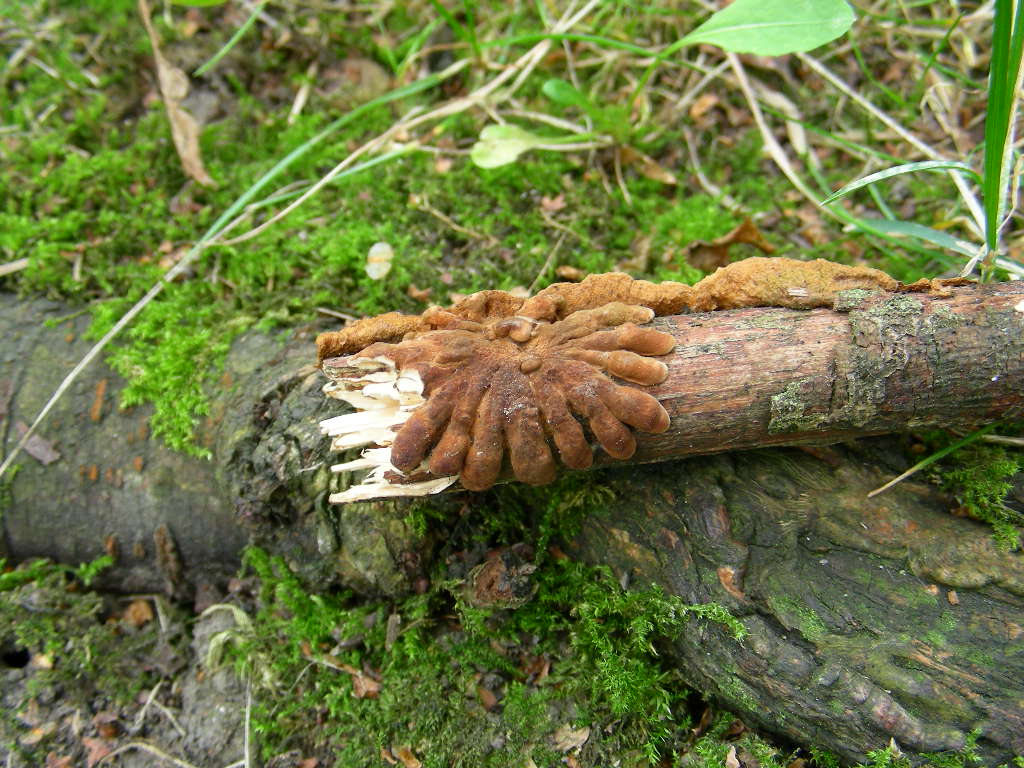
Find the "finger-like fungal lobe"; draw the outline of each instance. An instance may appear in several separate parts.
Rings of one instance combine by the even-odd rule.
[[[538,485],[554,481],[559,460],[567,468],[582,469],[593,463],[592,439],[613,458],[628,459],[637,449],[633,430],[658,434],[669,427],[668,413],[653,396],[632,385],[650,386],[665,381],[668,368],[658,357],[669,353],[675,344],[672,335],[643,326],[655,316],[651,308],[616,301],[564,314],[565,304],[557,295],[523,300],[493,290],[471,296],[452,309],[432,308],[416,319],[392,315],[375,326],[368,320],[350,336],[326,334],[319,339],[322,369],[329,380],[324,392],[353,405],[358,410],[320,423],[336,450],[370,446],[359,459],[334,466],[337,471],[369,469],[365,481],[331,497],[332,502],[437,492],[458,481],[470,491],[491,488],[507,465],[517,480]],[[365,339],[374,335],[390,340],[372,343],[350,355],[323,356],[345,350],[350,338]]]

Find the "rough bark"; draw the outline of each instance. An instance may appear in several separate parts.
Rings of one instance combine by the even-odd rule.
[[[670,412],[671,428],[661,436],[639,435],[637,461],[778,445],[833,443],[844,439],[936,426],[964,426],[1021,413],[1024,408],[1024,310],[1015,309],[1024,298],[1024,283],[955,288],[951,297],[847,291],[839,297],[842,312],[751,309],[656,318],[656,326],[675,335],[678,346],[669,358],[669,379],[650,390]]]
[[[959,748],[968,731],[982,729],[981,754],[993,763],[1024,752],[1024,557],[996,550],[986,526],[948,515],[949,501],[925,484],[907,483],[868,502],[864,494],[902,467],[902,451],[887,462],[885,441],[808,453],[793,449],[735,453],[605,471],[601,476],[616,496],[609,512],[589,518],[573,552],[590,563],[609,563],[629,584],[659,583],[688,601],[718,600],[741,616],[751,635],[739,644],[712,625],[698,624],[663,650],[693,684],[769,732],[827,747],[853,760],[893,739],[909,753]],[[3,547],[15,559],[44,555],[76,563],[116,548],[119,562],[107,582],[130,591],[164,589],[200,601],[211,599],[235,567],[244,541],[257,540],[318,579],[338,578],[364,593],[397,594],[421,580],[432,546],[411,534],[402,504],[358,504],[329,509],[324,500],[338,482],[315,422],[339,407],[321,396],[319,375],[310,365],[312,333],[300,333],[283,342],[253,333],[236,341],[200,433],[213,461],[171,453],[145,429],[147,409],[118,410],[119,382],[109,369],[95,365],[74,388],[42,431],[62,456],[48,467],[23,457],[3,514]],[[743,352],[769,334],[768,352],[787,344],[806,353],[753,370],[787,382],[755,398],[761,425],[786,424],[767,439],[782,440],[813,431],[839,438],[867,413],[893,426],[920,423],[913,377],[928,374],[958,400],[934,406],[952,419],[962,405],[989,413],[971,394],[982,388],[996,408],[1010,404],[990,384],[1020,367],[1019,289],[1008,286],[1004,308],[981,312],[983,324],[958,321],[959,304],[944,312],[916,296],[897,319],[869,302],[848,315],[747,310],[664,321],[689,330],[681,354],[698,372],[673,365],[679,387],[710,378],[716,391],[671,405],[706,445],[722,428],[723,402],[741,403]],[[46,329],[41,321],[68,311],[56,305],[1,297],[0,357],[13,394],[3,426],[8,451],[16,439],[15,421],[30,421],[56,383],[87,349],[81,317]],[[799,344],[798,322],[816,323],[821,339],[828,317],[865,342],[831,364],[828,384],[801,366],[819,365],[826,342]],[[923,332],[933,334],[924,351],[913,351]],[[648,443],[642,459],[657,458],[657,444]],[[969,349],[969,365],[954,355]],[[879,349],[882,361],[866,367]]]
[[[590,562],[610,564],[625,582],[639,586],[655,582],[690,602],[719,601],[740,617],[751,634],[740,643],[714,625],[698,624],[665,649],[697,690],[708,691],[754,725],[800,742],[825,745],[848,760],[862,760],[866,750],[887,744],[891,737],[907,753],[960,750],[968,733],[978,729],[984,764],[996,765],[1024,751],[1024,556],[998,550],[985,526],[948,514],[949,502],[930,486],[909,481],[870,501],[865,497],[893,468],[878,465],[879,451],[860,445],[851,449],[827,449],[822,459],[794,449],[738,453],[659,464],[615,473],[611,483],[617,497],[606,514],[590,518],[572,554]]]

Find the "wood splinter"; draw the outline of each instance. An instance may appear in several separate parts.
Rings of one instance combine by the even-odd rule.
[[[693,286],[671,282],[656,284],[615,273],[591,276],[580,283],[556,283],[527,300],[499,291],[480,291],[447,308],[431,307],[418,316],[387,313],[317,337],[318,363],[329,380],[324,393],[353,405],[357,411],[320,422],[336,451],[368,446],[360,458],[333,466],[334,471],[370,470],[363,482],[331,497],[331,502],[436,493],[458,481],[469,490],[483,490],[497,482],[506,459],[519,481],[540,485],[554,481],[558,471],[554,453],[567,469],[585,469],[594,462],[591,438],[613,459],[630,459],[638,449],[634,431],[658,435],[671,427],[663,393],[641,390],[663,383],[670,372],[666,361],[679,340],[672,333],[643,326],[656,316],[764,306],[798,309],[832,307],[845,290],[891,293],[922,292],[946,297],[965,280],[925,281],[906,286],[877,270],[822,261],[804,262],[783,258],[752,258],[726,266]]]

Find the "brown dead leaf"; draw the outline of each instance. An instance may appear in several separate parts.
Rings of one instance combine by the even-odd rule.
[[[640,151],[625,145],[621,150],[621,160],[624,165],[633,165],[640,174],[649,179],[668,185],[676,185],[678,181],[675,175],[651,157]]]
[[[630,253],[630,258],[622,260],[615,267],[620,271],[633,271],[642,272],[647,271],[650,262],[651,246],[652,240],[649,235],[642,234],[634,237],[629,247]]]
[[[86,762],[87,768],[92,768],[112,751],[112,745],[104,739],[87,737],[83,737],[82,742],[87,749],[88,753]]]
[[[381,687],[381,683],[367,675],[363,672],[350,665],[342,663],[336,665],[341,669],[350,675],[352,679],[352,696],[356,698],[365,698],[374,699],[378,697]]]
[[[704,734],[707,729],[713,721],[713,710],[709,707],[705,707],[697,724],[691,731],[694,737],[699,737]]]
[[[62,455],[54,448],[53,444],[37,434],[33,434],[28,440],[24,447],[25,452],[37,460],[45,466],[50,464],[60,459]],[[28,425],[21,421],[17,421],[15,426],[20,438],[28,431]]]
[[[560,278],[572,282],[581,282],[586,276],[586,272],[576,267],[569,265],[561,265],[556,268],[556,275]]]
[[[684,249],[687,260],[692,266],[705,272],[711,272],[730,263],[730,246],[737,244],[751,244],[768,255],[776,249],[766,240],[750,219],[745,219],[742,223],[726,234],[710,242],[698,240],[691,243]]]
[[[139,11],[151,43],[162,98],[168,114],[173,141],[184,171],[190,177],[204,186],[216,186],[216,182],[208,174],[202,162],[199,143],[199,124],[192,115],[182,108],[181,103],[188,94],[189,84],[187,75],[180,69],[172,65],[162,54],[146,0],[138,0]]]
[[[713,93],[705,93],[696,99],[691,106],[689,110],[689,115],[694,121],[698,121],[708,113],[713,108],[718,104],[720,100],[718,96]]]
[[[552,213],[562,210],[566,207],[565,196],[561,193],[552,198],[544,195],[541,199],[541,203],[540,207],[544,211]]]
[[[55,733],[57,729],[57,723],[51,721],[32,728],[29,732],[21,736],[18,740],[20,744],[26,747],[32,747],[37,745],[47,738]]]
[[[92,722],[101,737],[108,740],[115,739],[118,735],[120,730],[117,713],[108,710],[104,710],[99,712],[92,718]]]
[[[124,611],[123,618],[127,623],[137,628],[141,627],[154,619],[154,614],[149,600],[141,599],[133,601]]]
[[[589,738],[590,732],[590,728],[586,726],[575,730],[568,725],[563,725],[555,731],[552,737],[555,749],[562,752],[568,752],[583,746]]]
[[[45,768],[73,768],[72,758],[69,756],[58,756],[56,752],[52,751],[47,754],[46,759]]]
[[[744,734],[747,730],[746,726],[740,719],[734,719],[723,733],[721,739],[726,741],[737,738]]]
[[[741,764],[736,755],[736,746],[731,746],[724,761],[726,768],[741,768]]]
[[[498,706],[498,700],[495,694],[487,688],[483,686],[477,686],[477,693],[481,703],[481,704],[488,713],[492,711]]]
[[[957,592],[954,590],[949,590],[947,593],[947,600],[949,604],[954,606],[959,605],[959,600]]]
[[[393,754],[400,760],[405,768],[422,768],[422,763],[416,757],[409,746],[402,746],[396,750],[392,750]]]
[[[411,298],[417,301],[421,301],[425,302],[429,301],[432,291],[430,288],[422,289],[418,288],[416,285],[411,283],[407,289],[407,295]]]

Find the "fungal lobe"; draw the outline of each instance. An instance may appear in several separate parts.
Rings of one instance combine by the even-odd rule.
[[[541,295],[525,301],[494,290],[472,295],[454,309],[431,308],[417,318],[389,315],[344,330],[341,335],[319,341],[322,367],[335,384],[351,388],[366,386],[365,374],[378,360],[400,374],[414,371],[423,384],[424,403],[414,408],[394,434],[390,450],[390,465],[406,474],[424,466],[435,476],[458,475],[463,486],[471,490],[487,489],[498,480],[506,460],[517,480],[536,485],[552,482],[558,473],[555,453],[565,466],[582,470],[592,464],[592,450],[583,424],[607,453],[618,459],[631,457],[637,448],[632,429],[658,433],[669,427],[668,413],[651,394],[616,382],[610,377],[645,386],[661,383],[667,376],[667,365],[654,357],[669,353],[675,344],[672,335],[640,326],[654,318],[654,310],[617,301],[561,314],[566,302]],[[372,337],[383,338],[346,357],[329,356]]]

